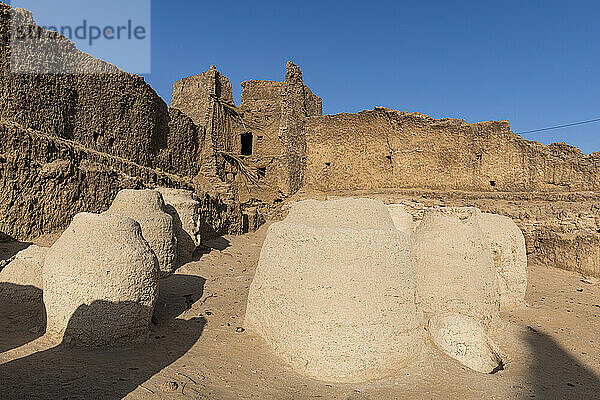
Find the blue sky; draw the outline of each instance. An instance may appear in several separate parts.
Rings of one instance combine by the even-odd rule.
[[[600,2],[582,0],[574,2],[548,0],[454,1],[300,1],[174,1],[152,0],[152,73],[145,78],[166,101],[170,102],[173,82],[183,77],[200,73],[213,64],[232,81],[237,103],[241,92],[240,82],[250,79],[283,80],[286,60],[292,60],[303,69],[305,82],[323,99],[324,113],[354,112],[380,105],[400,110],[417,111],[436,117],[462,118],[469,122],[505,119],[510,121],[513,131],[517,132],[600,117],[600,76],[599,72]],[[565,141],[579,147],[586,153],[600,151],[600,123],[525,136],[546,143]]]

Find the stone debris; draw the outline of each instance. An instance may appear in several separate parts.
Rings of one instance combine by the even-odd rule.
[[[157,296],[159,272],[157,259],[148,244],[143,238],[140,226],[134,219],[105,214],[79,213],[47,253],[43,269],[43,295],[47,316],[47,332],[66,343],[79,346],[102,346],[129,343],[144,339],[147,335]]]
[[[44,261],[48,248],[34,245],[30,246],[16,254],[12,259],[4,268],[0,270],[0,298],[13,302],[34,302],[42,299],[42,272]]]
[[[400,231],[405,233],[411,236],[413,235],[417,225],[414,221],[413,216],[408,213],[407,209],[404,205],[400,204],[391,204],[387,206],[395,227]]]
[[[490,245],[498,278],[501,308],[509,308],[514,306],[523,305],[527,286],[527,259],[524,235],[511,218],[499,215],[487,213],[478,214],[479,224]]]
[[[193,198],[193,192],[188,190],[164,188],[160,187],[155,189],[161,193],[165,203],[165,210],[173,219],[175,231],[175,235],[177,239],[177,263],[182,264],[192,259],[195,250],[201,243],[200,225],[201,211],[201,204]]]
[[[430,339],[436,347],[451,357],[459,361],[466,366],[476,371],[484,373],[490,373],[495,372],[503,367],[503,361],[496,346],[490,338],[486,335],[484,327],[477,321],[473,319],[458,313],[435,314],[428,320],[427,329]]]
[[[161,194],[155,190],[142,190],[124,189],[118,193],[109,209],[106,213],[108,214],[131,218],[138,222],[141,228],[143,237],[148,243],[158,259],[161,273],[161,278],[171,275],[176,269],[176,252],[177,240],[175,236],[174,218],[165,211],[165,204]]]
[[[480,227],[478,218],[479,210],[474,208],[440,208],[426,211],[423,218],[413,237],[417,272],[418,290],[423,310],[426,315],[430,315],[449,312],[462,314],[470,317],[488,327],[499,320],[500,298],[497,283],[497,275],[490,247]]]
[[[410,362],[420,351],[424,342],[421,314],[415,303],[416,279],[409,236],[395,229],[386,207],[380,202],[364,199],[342,199],[323,202],[311,201],[295,203],[284,221],[271,225],[262,249],[256,274],[250,289],[244,326],[265,339],[272,351],[299,373],[315,379],[340,382],[366,381],[391,375]]]

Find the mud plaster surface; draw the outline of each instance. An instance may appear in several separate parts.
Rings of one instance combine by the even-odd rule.
[[[302,378],[271,356],[262,340],[246,332],[236,333],[243,319],[248,288],[252,279],[266,231],[264,227],[256,233],[238,237],[225,237],[211,243],[214,249],[197,262],[186,264],[173,276],[163,282],[151,341],[143,346],[110,350],[76,351],[49,341],[35,332],[39,324],[41,309],[39,304],[29,305],[0,304],[0,391],[15,398],[31,398],[176,399],[316,399],[443,399],[450,398],[473,399],[599,399],[600,392],[600,286],[582,283],[578,274],[542,266],[530,267],[526,301],[529,307],[502,314],[508,325],[503,338],[493,338],[510,356],[508,368],[491,376],[474,372],[431,349],[425,350],[425,356],[394,377],[378,382],[362,384],[330,384]],[[165,381],[174,381],[179,385],[175,392],[162,392]],[[10,254],[12,245],[0,243],[0,254]],[[430,358],[435,361],[433,368],[429,364]]]

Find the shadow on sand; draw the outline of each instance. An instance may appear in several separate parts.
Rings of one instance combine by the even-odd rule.
[[[16,240],[12,240],[2,241],[0,238],[0,270],[2,269],[3,265],[2,261],[7,261],[17,254],[19,252],[29,247],[33,243],[14,241]]]
[[[113,348],[75,348],[63,342],[56,347],[8,362],[0,366],[0,398],[8,399],[121,399],[134,390],[141,384],[178,359],[194,345],[201,335],[206,322],[204,318],[194,318],[187,320],[176,318],[202,296],[204,279],[195,276],[175,275],[161,281],[161,293],[153,320],[149,340],[144,344]],[[119,303],[102,302],[101,308],[108,311],[105,317],[110,318],[110,309],[119,310],[124,305]],[[79,307],[68,324],[81,317],[81,313],[98,308],[93,305]]]
[[[45,308],[42,299],[42,292],[39,288],[14,284],[6,282],[0,282],[0,354],[7,351],[21,346],[40,337],[44,333],[46,320],[45,315]],[[23,293],[24,291],[31,300],[26,302],[8,300],[12,295]]]
[[[522,399],[529,399],[533,398],[546,400],[559,399],[600,399],[600,377],[588,369],[564,350],[561,345],[549,336],[541,332],[524,334],[524,339],[528,344],[534,356],[534,363],[531,368],[529,380],[533,385],[533,395],[523,395]]]
[[[203,244],[207,249],[208,252],[213,249],[220,251],[222,251],[230,247],[230,242],[226,239],[223,237],[217,237],[204,241]]]

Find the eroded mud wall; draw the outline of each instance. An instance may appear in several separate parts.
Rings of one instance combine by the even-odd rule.
[[[38,131],[74,141],[92,149],[127,159],[144,166],[160,168],[166,171],[192,176],[200,169],[198,152],[201,146],[203,132],[185,115],[171,110],[142,77],[124,72],[113,65],[94,58],[78,50],[73,43],[61,36],[54,36],[46,30],[42,50],[18,54],[26,50],[10,44],[11,17],[34,26],[33,16],[26,10],[12,8],[0,2],[0,118]],[[61,71],[63,67],[83,72],[78,74],[49,73],[41,74],[12,73],[19,65],[11,65],[11,52],[19,64],[52,65],[54,70]],[[173,152],[179,154],[178,160],[172,157]]]
[[[421,114],[401,112],[379,108],[372,111],[365,111],[355,114],[340,114],[309,118],[304,128],[306,135],[306,154],[305,186],[324,191],[349,190],[417,189],[484,191],[571,191],[598,190],[600,186],[599,168],[600,155],[585,155],[572,146],[557,144],[547,146],[525,140],[512,133],[508,121],[484,122],[469,124],[461,120],[445,119],[437,120]]]
[[[0,127],[0,232],[17,240],[28,240],[42,235],[59,231],[67,226],[74,215],[82,211],[103,212],[108,208],[118,191],[124,188],[180,187],[194,189],[193,183],[188,179],[136,164],[126,159],[95,151],[70,141],[34,131],[12,123],[1,122]],[[202,205],[201,232],[203,239],[229,233],[241,233],[242,226],[240,205],[215,193],[204,192],[196,188],[195,195]]]

